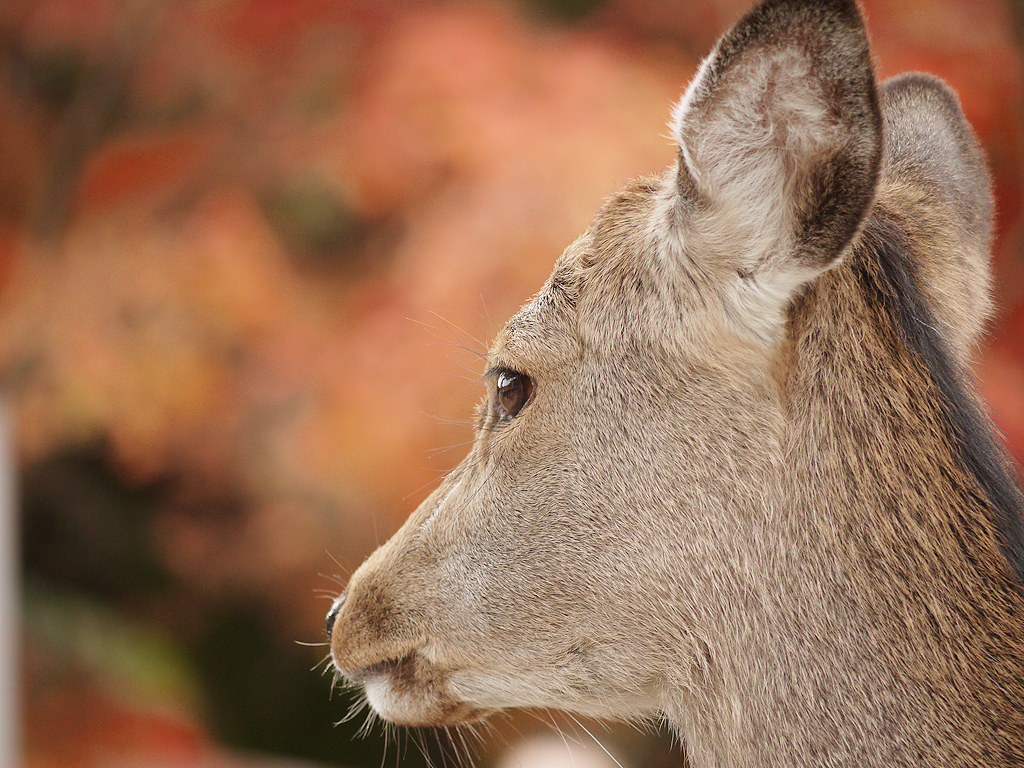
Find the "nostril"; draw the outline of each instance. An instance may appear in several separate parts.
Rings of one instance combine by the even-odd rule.
[[[347,596],[347,592],[340,595],[335,601],[326,617],[325,626],[325,632],[329,640],[331,638],[333,626],[340,611],[345,602]]]

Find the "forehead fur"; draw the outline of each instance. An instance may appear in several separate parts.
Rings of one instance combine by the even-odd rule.
[[[721,324],[720,276],[712,259],[695,260],[684,244],[688,211],[681,203],[674,181],[673,171],[662,176],[638,180],[609,200],[594,221],[587,235],[563,254],[547,287],[573,295],[582,342],[588,349],[610,351],[649,348],[655,338],[663,347],[687,343],[698,335],[705,337]]]
[[[496,338],[489,355],[489,365],[513,368],[530,374],[534,374],[563,362],[578,351],[579,345],[577,330],[577,305],[580,277],[573,258],[583,246],[589,235],[584,235],[569,247],[559,260],[552,275],[536,296],[508,321]]]

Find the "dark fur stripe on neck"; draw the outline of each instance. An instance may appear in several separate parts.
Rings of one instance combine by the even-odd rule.
[[[994,427],[973,396],[973,376],[950,352],[938,330],[935,318],[922,291],[913,255],[908,248],[906,235],[895,222],[878,217],[870,219],[863,240],[879,269],[881,298],[909,350],[920,357],[940,394],[946,431],[958,454],[957,458],[964,472],[973,479],[996,525],[1000,548],[1019,583],[1024,589],[1024,500],[1018,487],[1013,463],[997,437]]]

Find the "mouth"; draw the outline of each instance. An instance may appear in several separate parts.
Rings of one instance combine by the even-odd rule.
[[[403,664],[407,664],[408,656],[400,658],[390,659],[366,667],[360,670],[353,672],[345,672],[343,673],[347,680],[354,685],[363,686],[372,680],[384,676],[391,676],[397,673],[399,669]]]
[[[447,683],[447,675],[414,651],[402,657],[383,661],[345,675],[353,684],[362,686],[368,701],[376,713],[384,719],[397,724],[415,726],[446,726],[474,722],[487,716],[493,710],[479,708],[458,699],[452,694]]]

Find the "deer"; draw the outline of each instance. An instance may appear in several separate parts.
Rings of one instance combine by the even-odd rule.
[[[668,722],[693,766],[1024,766],[1024,507],[1015,468],[974,385],[970,365],[994,308],[989,268],[994,206],[985,158],[952,90],[934,76],[912,72],[878,83],[862,12],[853,0],[764,0],[718,40],[671,114],[675,159],[663,173],[635,181],[606,201],[585,233],[566,248],[540,291],[500,330],[487,355],[484,396],[470,452],[394,534],[357,569],[327,615],[331,664],[385,722],[417,726],[458,726],[510,708],[548,708],[600,719]]]

